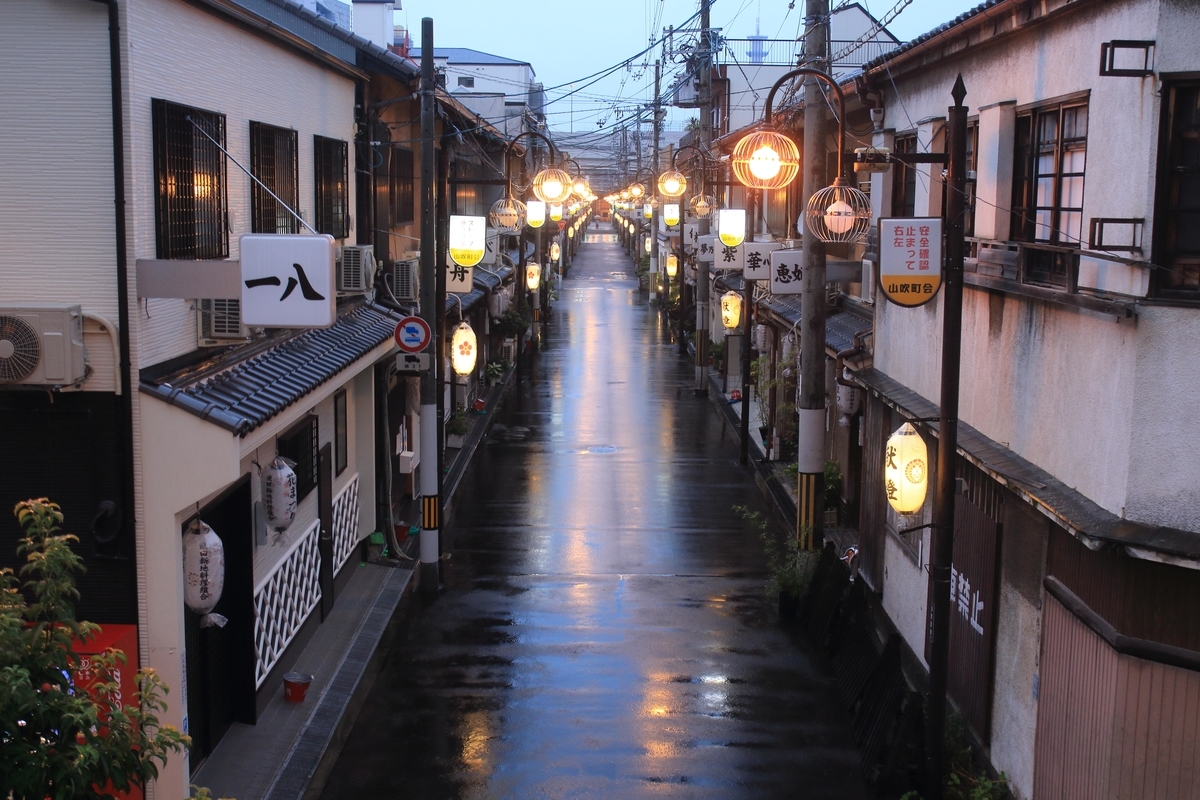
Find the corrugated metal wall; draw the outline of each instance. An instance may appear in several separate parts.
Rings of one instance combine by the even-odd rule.
[[[1044,634],[1033,796],[1039,800],[1194,800],[1200,796],[1200,673],[1119,654],[1053,597],[1047,594],[1044,606]]]

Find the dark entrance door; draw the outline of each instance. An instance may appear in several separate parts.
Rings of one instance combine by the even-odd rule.
[[[193,773],[213,750],[234,721],[255,724],[254,678],[253,537],[250,479],[248,474],[222,496],[200,510],[199,517],[215,531],[224,545],[226,567],[222,597],[214,611],[229,619],[224,627],[200,628],[200,615],[185,607],[185,636],[187,680],[188,732],[192,736],[191,766]]]

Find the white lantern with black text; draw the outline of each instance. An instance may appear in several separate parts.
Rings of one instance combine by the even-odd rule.
[[[456,329],[452,337],[451,346],[451,361],[454,372],[461,376],[470,375],[475,368],[477,357],[477,339],[472,327],[464,320]]]
[[[904,515],[916,514],[923,507],[928,483],[928,451],[923,439],[911,423],[905,423],[888,440],[885,449],[884,482],[887,499],[894,511]]]
[[[225,559],[222,541],[208,525],[196,518],[183,538],[185,583],[185,602],[189,609],[201,616],[200,627],[224,627],[228,620],[223,615],[211,613],[222,597],[225,566]]]
[[[742,305],[742,297],[736,292],[731,290],[725,293],[721,298],[720,302],[722,322],[727,331],[735,331],[738,327],[741,319]]]
[[[268,526],[277,531],[282,531],[288,528],[296,518],[297,504],[297,490],[298,480],[291,463],[287,459],[277,456],[263,472],[262,481],[262,500]]]

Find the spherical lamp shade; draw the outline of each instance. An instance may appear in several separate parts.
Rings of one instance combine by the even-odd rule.
[[[534,179],[532,189],[536,197],[546,203],[562,203],[569,197],[573,186],[573,181],[568,173],[558,168],[552,167],[540,171]]]
[[[731,331],[737,329],[741,320],[742,302],[741,296],[736,291],[728,291],[721,298],[721,316],[723,325],[726,329]]]
[[[526,212],[525,204],[511,197],[504,197],[493,204],[489,212],[489,220],[491,224],[499,233],[510,234],[518,233],[525,226]]]
[[[667,256],[666,263],[666,273],[669,278],[675,278],[678,271],[678,256],[673,253]]]
[[[698,195],[693,197],[689,201],[689,208],[696,217],[700,219],[708,219],[716,206],[716,198],[710,195]]]
[[[658,192],[666,197],[679,197],[686,191],[687,185],[686,177],[682,173],[674,169],[670,169],[659,176],[657,183]]]
[[[671,226],[677,225],[680,220],[680,207],[678,203],[663,203],[663,219],[666,225]]]
[[[929,476],[927,447],[917,430],[909,423],[905,423],[889,439],[885,448],[884,476],[887,499],[894,510],[901,514],[908,515],[918,513],[924,504]]]
[[[551,243],[549,250],[550,259],[553,261],[558,261],[561,255],[561,248],[558,242],[556,241]]]
[[[742,209],[721,209],[718,213],[718,235],[721,242],[726,246],[735,247],[741,244],[744,240],[746,232],[746,211]]]
[[[870,200],[863,192],[847,184],[842,178],[838,178],[833,185],[813,194],[808,203],[805,216],[808,229],[824,243],[850,243],[864,241],[871,227],[871,213]]]
[[[540,228],[544,223],[546,219],[546,203],[539,200],[530,200],[527,204],[527,224],[532,228]]]
[[[642,197],[645,193],[645,186],[640,183],[634,183],[629,188],[629,197],[636,200]]]
[[[553,203],[549,205],[549,217],[551,220],[556,222],[561,220],[563,216],[563,205],[560,203]]]
[[[798,148],[790,138],[773,130],[762,130],[744,137],[735,147],[731,162],[734,173],[739,182],[750,188],[767,189],[778,189],[789,185],[798,174],[800,161]]]
[[[451,347],[451,360],[453,369],[457,375],[464,376],[471,374],[475,368],[477,356],[477,338],[471,326],[465,320],[457,328],[452,336]]]
[[[630,190],[624,188],[619,194],[619,196],[622,201],[626,201],[630,199],[631,195]]]
[[[526,264],[526,282],[527,288],[531,291],[537,291],[540,284],[541,274],[541,266],[534,263]]]
[[[574,180],[572,187],[573,194],[583,198],[590,194],[590,188],[587,180],[583,177],[579,177]]]

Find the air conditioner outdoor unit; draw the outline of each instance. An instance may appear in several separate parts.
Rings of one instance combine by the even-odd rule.
[[[81,383],[87,375],[83,339],[83,317],[80,305],[39,307],[0,308],[0,385],[54,385],[63,386]]]
[[[243,341],[250,338],[250,330],[242,323],[239,299],[200,299],[198,303],[198,334],[199,346],[223,346],[235,341]]]
[[[420,265],[418,259],[394,261],[392,272],[392,290],[396,300],[404,302],[420,302],[420,289],[419,285]]]
[[[340,255],[336,262],[336,285],[338,294],[361,294],[371,289],[374,280],[375,262],[373,255],[373,245],[347,245],[340,248]]]

